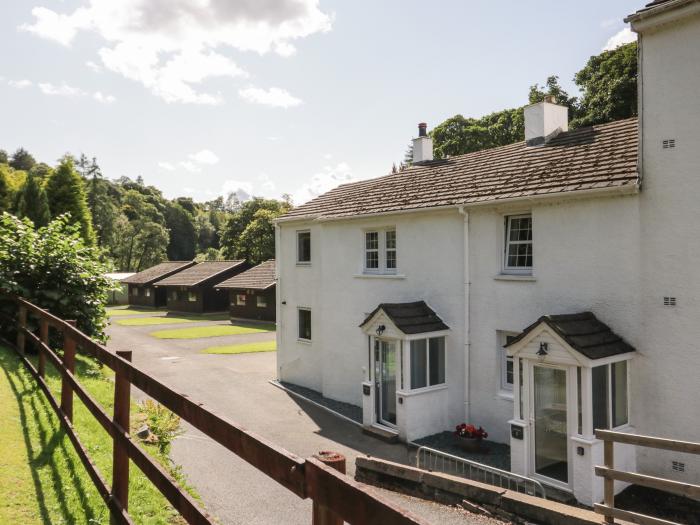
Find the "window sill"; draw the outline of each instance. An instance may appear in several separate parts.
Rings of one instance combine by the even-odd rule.
[[[367,279],[404,279],[407,277],[403,274],[391,273],[360,273],[353,276],[354,278]]]
[[[397,390],[397,395],[404,397],[411,397],[418,396],[424,394],[428,394],[448,389],[448,384],[442,384],[438,385],[411,390]]]
[[[500,390],[496,395],[496,399],[500,399],[505,400],[512,402],[514,400],[514,396],[512,391],[504,390]]]
[[[311,263],[309,262],[301,262],[297,261],[296,264],[297,267],[310,267],[311,265]]]
[[[311,345],[312,343],[313,342],[309,339],[307,339],[297,338],[297,343],[299,343],[307,345]]]
[[[531,274],[517,274],[501,273],[494,276],[494,280],[509,281],[535,282],[537,279]]]

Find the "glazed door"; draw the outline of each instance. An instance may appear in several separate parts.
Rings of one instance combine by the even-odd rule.
[[[392,427],[396,425],[396,381],[397,361],[396,342],[390,341],[375,340],[375,382],[376,400],[377,422]]]
[[[533,387],[532,408],[534,424],[534,473],[568,485],[569,481],[568,470],[567,401],[567,373],[565,369],[534,365],[533,369],[532,382]]]

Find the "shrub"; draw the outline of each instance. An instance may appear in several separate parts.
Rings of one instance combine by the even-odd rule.
[[[162,405],[150,399],[146,399],[138,405],[138,415],[137,420],[141,423],[147,425],[151,436],[147,441],[155,444],[158,448],[159,452],[163,457],[167,457],[169,453],[171,444],[173,439],[181,434],[180,423],[180,417],[175,414]]]
[[[80,235],[80,225],[70,225],[68,215],[60,216],[52,221],[47,226],[36,229],[30,221],[4,213],[0,217],[0,287],[24,298],[63,319],[76,319],[78,328],[85,333],[102,341],[106,339],[104,330],[108,322],[105,307],[109,291],[115,287],[105,275],[109,268],[99,260],[99,252],[96,248],[86,245]]]

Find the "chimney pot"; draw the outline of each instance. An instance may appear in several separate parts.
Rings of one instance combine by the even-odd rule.
[[[546,102],[552,104],[556,104],[556,97],[553,95],[545,95],[544,98],[544,102]]]
[[[427,136],[427,123],[423,123],[425,122],[418,124],[419,133],[419,137],[423,137]]]

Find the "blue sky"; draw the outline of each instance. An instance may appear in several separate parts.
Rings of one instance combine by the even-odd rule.
[[[384,175],[402,156],[420,121],[432,126],[455,114],[477,116],[526,103],[528,87],[555,73],[571,94],[576,91],[571,78],[591,55],[599,53],[614,38],[624,42],[630,35],[621,19],[644,4],[641,0],[523,1],[307,0],[11,0],[0,6],[0,96],[2,112],[0,147],[10,152],[22,145],[38,159],[52,164],[66,152],[96,156],[106,177],[140,176],[170,197],[182,195],[205,201],[230,191],[272,197],[290,192],[297,204],[341,182]]]

